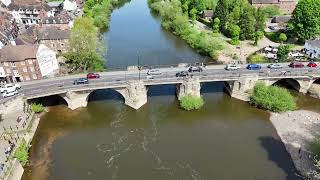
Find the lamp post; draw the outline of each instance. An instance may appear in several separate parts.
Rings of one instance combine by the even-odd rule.
[[[141,68],[140,63],[139,52],[138,54],[138,63],[139,77],[139,82],[141,79]]]

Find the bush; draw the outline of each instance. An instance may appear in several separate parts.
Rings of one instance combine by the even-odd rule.
[[[253,54],[248,57],[248,62],[251,63],[263,63],[267,62],[267,58],[265,56],[258,54]]]
[[[250,104],[251,104],[257,107],[269,110],[275,112],[283,112],[296,109],[296,103],[293,97],[289,92],[287,89],[282,88],[275,86],[266,86],[265,84],[261,83],[257,83],[255,87],[254,88],[253,92],[250,97]]]
[[[319,160],[320,158],[320,136],[317,136],[311,144],[311,146],[310,144],[311,150],[315,157]]]
[[[265,35],[268,39],[274,42],[279,42],[279,38],[280,34],[279,32],[266,32]]]
[[[264,7],[263,9],[264,13],[268,16],[266,17],[270,17],[270,18],[277,15],[281,15],[280,7],[275,5],[271,5],[271,6]]]
[[[204,104],[204,101],[202,97],[192,96],[193,95],[188,95],[183,97],[182,97],[180,101],[180,105],[183,109],[187,110],[187,111],[200,109]]]
[[[44,106],[42,104],[32,103],[31,108],[33,112],[38,113],[45,111],[44,110]]]
[[[18,159],[22,166],[25,166],[28,161],[28,147],[26,141],[23,139],[19,146],[16,150],[14,154],[14,157]]]

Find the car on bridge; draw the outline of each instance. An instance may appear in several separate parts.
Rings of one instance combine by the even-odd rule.
[[[147,75],[160,75],[163,73],[158,69],[150,69],[152,70],[148,70]]]
[[[100,75],[96,73],[88,73],[87,75],[87,79],[96,79],[100,78]]]
[[[74,84],[73,82],[74,85],[85,84],[89,84],[88,78],[81,78],[74,80]]]
[[[289,65],[289,67],[294,68],[303,68],[304,66],[304,64],[300,62],[291,62]]]
[[[11,92],[16,90],[20,88],[20,85],[16,85],[18,86],[11,84],[6,84],[0,87],[0,93]]]
[[[176,72],[176,77],[185,77],[189,76],[189,72],[187,71],[182,71],[177,73]]]
[[[267,67],[271,69],[280,69],[284,67],[280,64],[276,63],[272,64],[269,64]]]
[[[261,66],[257,64],[248,64],[246,68],[249,70],[260,70],[261,68]]]
[[[227,70],[237,70],[241,68],[238,64],[227,64],[225,68]]]
[[[16,90],[12,91],[6,91],[2,94],[3,98],[4,98],[16,95],[17,93],[18,95],[18,91]]]
[[[310,67],[317,67],[317,64],[314,62],[309,62],[307,66]]]
[[[198,66],[192,66],[191,67],[190,66],[188,70],[190,73],[197,72],[202,72],[203,71],[202,67]]]

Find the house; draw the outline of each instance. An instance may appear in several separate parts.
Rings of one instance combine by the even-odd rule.
[[[249,3],[256,7],[264,7],[272,5],[278,6],[283,12],[288,13],[292,13],[296,6],[297,2],[296,0],[249,0]]]
[[[70,30],[63,30],[55,28],[41,28],[38,33],[37,40],[39,44],[43,44],[45,45],[57,53],[61,53],[66,52],[69,46]]]
[[[305,42],[304,49],[305,53],[311,58],[320,58],[320,39],[317,39],[313,40],[309,40]]]
[[[271,20],[271,23],[286,24],[292,19],[292,16],[290,15],[282,15],[278,16],[274,16]]]
[[[66,12],[61,12],[61,13],[53,17],[47,17],[42,19],[42,28],[49,28],[54,27],[63,30],[71,29],[73,26],[73,21],[71,16]]]
[[[1,0],[0,3],[1,1],[0,6],[1,4],[1,3],[6,7],[7,7],[11,4],[11,0]]]
[[[213,10],[204,10],[202,13],[201,17],[209,21],[213,21],[212,20],[214,14]]]
[[[58,63],[56,59],[55,52],[50,49],[44,45],[18,45],[16,46],[7,46],[0,50],[0,64],[4,69],[6,77],[6,82],[16,82],[34,80],[41,79],[42,77],[51,76],[55,74],[58,70]]]
[[[18,27],[12,16],[10,14],[2,12],[0,12],[0,49],[7,45],[12,44],[14,45],[14,41],[18,34]]]
[[[29,27],[23,32],[24,33],[19,34],[17,38],[15,40],[15,44],[18,45],[32,45],[37,44],[38,27],[39,26],[33,25]]]

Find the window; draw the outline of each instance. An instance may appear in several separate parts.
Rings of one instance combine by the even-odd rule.
[[[64,47],[64,43],[61,43],[61,46]]]
[[[28,60],[28,62],[29,64],[33,64],[33,61],[32,60]]]
[[[25,62],[23,61],[21,61],[21,65],[25,65]]]
[[[11,69],[10,68],[6,68],[6,72],[9,73],[11,73]]]
[[[34,69],[34,67],[29,67],[30,71],[32,72],[36,71]]]
[[[32,75],[33,79],[37,79],[37,75],[35,74]]]
[[[27,73],[26,72],[28,71],[26,67],[23,67],[23,72]]]
[[[25,76],[25,78],[23,78],[27,81],[31,79],[30,78],[29,76]]]
[[[16,66],[15,62],[11,62],[11,66],[13,67],[17,67]]]
[[[4,62],[4,66],[8,66],[9,64],[6,62]]]

